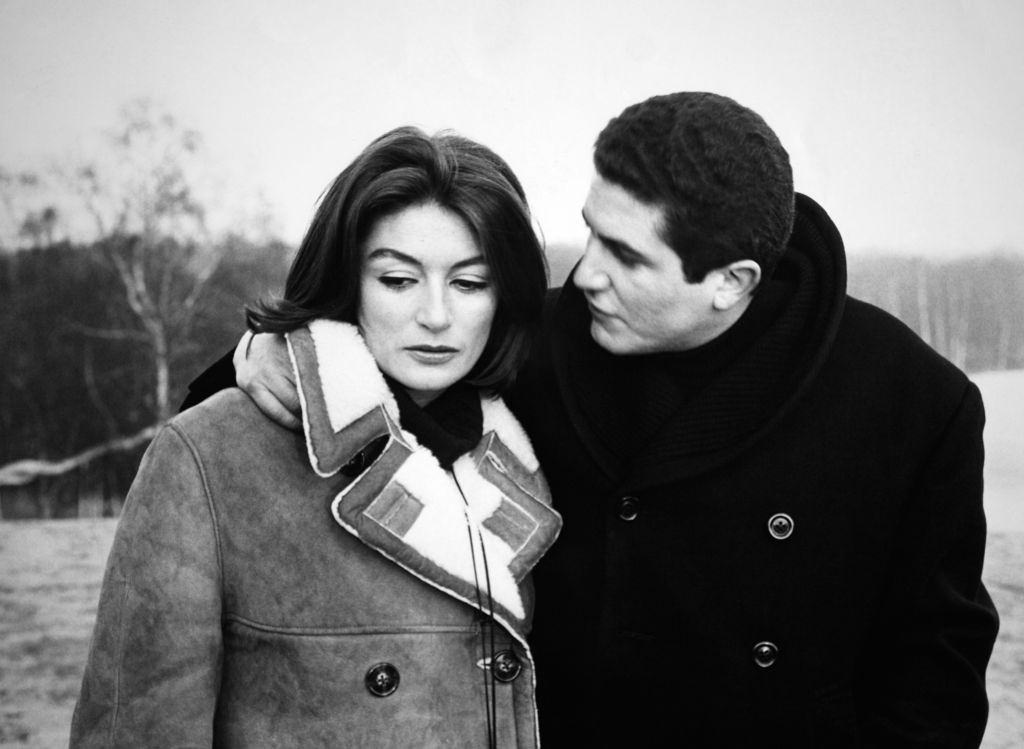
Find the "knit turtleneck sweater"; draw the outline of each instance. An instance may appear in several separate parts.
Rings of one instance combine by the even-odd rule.
[[[558,378],[560,395],[594,465],[614,485],[626,484],[636,490],[694,473],[721,463],[742,450],[795,401],[827,350],[822,344],[833,332],[844,297],[845,267],[828,250],[829,237],[823,237],[811,217],[798,215],[791,244],[770,281],[765,281],[740,320],[712,341],[686,352],[641,356],[614,356],[597,345],[589,334],[590,316],[583,293],[571,286],[564,287],[557,302],[548,346]]]
[[[623,411],[616,417],[621,423],[628,419],[631,423],[628,438],[617,445],[617,450],[627,461],[652,441],[664,425],[671,420],[689,403],[724,369],[755,343],[776,318],[792,295],[792,285],[782,280],[768,283],[756,294],[739,320],[715,338],[695,348],[678,352],[668,352],[636,357],[630,363],[634,370],[626,398],[612,400],[604,407]]]

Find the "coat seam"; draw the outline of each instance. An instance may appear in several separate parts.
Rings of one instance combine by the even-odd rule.
[[[266,633],[299,636],[325,636],[348,635],[455,633],[474,633],[478,631],[478,627],[474,625],[415,625],[392,627],[366,626],[336,627],[292,627],[270,624],[253,620],[234,614],[224,616],[224,623],[234,623]]]
[[[117,722],[120,704],[120,687],[125,641],[125,618],[124,613],[127,603],[129,587],[127,580],[122,580],[123,589],[121,599],[121,604],[118,609],[119,620],[118,625],[117,665],[114,671],[114,692],[113,707],[108,740],[112,746],[117,732]]]
[[[215,505],[212,495],[204,466],[197,447],[190,437],[174,422],[167,424],[181,439],[189,453],[195,465],[199,475],[211,520],[211,527],[214,537],[218,569],[219,587],[220,598],[223,602],[225,590],[224,569],[221,538]]]

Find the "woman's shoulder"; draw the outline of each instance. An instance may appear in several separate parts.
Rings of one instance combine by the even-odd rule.
[[[249,397],[236,386],[218,392],[209,398],[179,414],[168,422],[168,427],[176,432],[202,457],[216,456],[221,461],[235,456],[241,460],[245,460],[277,454],[283,445],[294,443],[294,433],[278,425],[263,414]]]

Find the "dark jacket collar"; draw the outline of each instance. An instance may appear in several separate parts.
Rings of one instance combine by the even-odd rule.
[[[774,276],[779,282],[793,285],[789,301],[773,322],[711,382],[699,396],[689,402],[629,461],[613,445],[620,429],[630,434],[629,413],[611,413],[602,404],[629,401],[630,389],[636,387],[643,357],[612,356],[595,344],[589,334],[589,315],[582,294],[570,284],[564,288],[557,303],[549,342],[559,389],[576,431],[609,482],[638,490],[708,470],[729,460],[768,432],[798,401],[829,353],[844,307],[846,280],[845,259],[841,237],[825,212],[810,197],[796,195],[796,219],[791,240]]]

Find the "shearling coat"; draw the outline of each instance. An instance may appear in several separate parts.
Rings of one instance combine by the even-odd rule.
[[[977,747],[986,722],[985,669],[997,631],[997,615],[980,579],[986,531],[982,502],[983,407],[976,386],[890,315],[845,295],[845,263],[839,234],[821,207],[799,195],[793,239],[775,276],[791,289],[788,305],[758,339],[626,461],[614,447],[631,440],[630,413],[618,405],[639,398],[639,359],[611,356],[591,343],[586,303],[570,285],[556,295],[541,353],[509,402],[533,441],[565,525],[560,540],[536,570],[537,614],[531,639],[541,680],[538,693],[544,746],[839,747]]]
[[[450,474],[400,426],[395,401],[354,327],[319,321],[288,337],[303,405],[304,436],[281,429],[266,419],[240,390],[227,390],[171,421],[153,441],[126,502],[104,579],[96,627],[72,730],[72,747],[307,747],[486,746],[488,701],[494,698],[498,746],[534,747],[537,743],[533,661],[525,638],[533,611],[528,572],[557,536],[560,525],[528,440],[500,400],[482,400],[484,436],[476,449],[457,459]],[[493,610],[493,621],[478,609]]]

